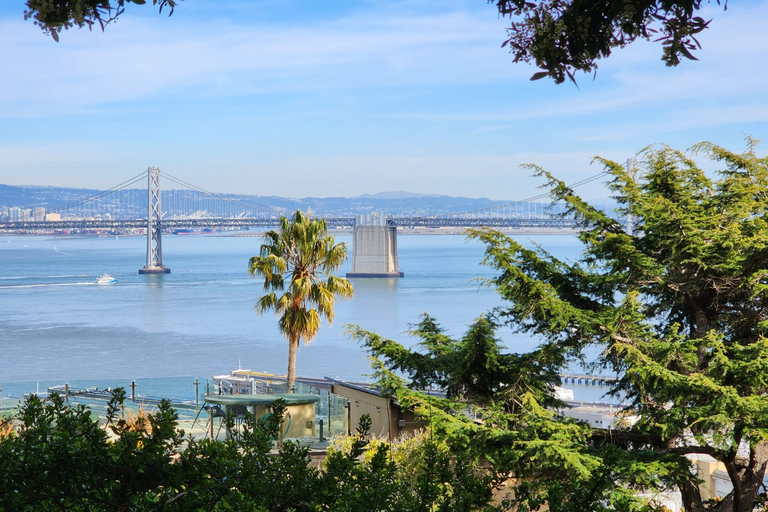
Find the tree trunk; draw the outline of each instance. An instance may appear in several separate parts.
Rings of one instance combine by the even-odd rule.
[[[734,486],[734,488],[731,494],[733,499],[733,507],[728,509],[737,512],[752,512],[755,500],[763,480],[768,462],[768,442],[763,441],[751,448],[749,459],[743,466],[737,468],[733,462],[725,464]],[[720,510],[724,510],[721,506]]]
[[[681,493],[684,509],[687,512],[703,512],[704,510],[700,491],[697,483],[687,479],[685,479],[678,485]]]
[[[289,354],[288,358],[287,381],[288,393],[295,393],[295,376],[296,358],[299,341],[299,336],[289,336]]]
[[[749,459],[739,458],[738,461],[728,460],[723,461],[733,485],[733,490],[712,508],[712,504],[705,508],[701,498],[697,484],[689,481],[678,482],[678,486],[681,492],[684,509],[689,512],[698,512],[706,510],[715,510],[719,512],[748,512],[752,511],[768,465],[768,440],[757,444],[750,451]]]

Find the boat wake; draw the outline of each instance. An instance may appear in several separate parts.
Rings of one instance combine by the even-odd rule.
[[[4,276],[0,277],[0,282],[5,281],[31,280],[36,279],[57,279],[82,278],[89,277],[85,274],[66,274],[64,275],[46,275],[42,276],[28,275],[24,275]]]
[[[52,283],[44,284],[46,283],[38,284],[10,285],[0,285],[0,289],[32,288],[48,287],[71,286],[95,285],[95,282],[79,282],[77,283]]]

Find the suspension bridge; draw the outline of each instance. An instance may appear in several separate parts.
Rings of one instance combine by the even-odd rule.
[[[48,209],[36,208],[30,218],[14,219],[0,223],[0,231],[25,232],[44,232],[58,234],[96,230],[147,235],[147,264],[139,273],[165,273],[171,271],[162,265],[162,232],[173,233],[183,230],[230,229],[257,227],[267,228],[276,227],[281,216],[287,214],[286,210],[244,201],[240,195],[210,192],[164,172],[161,178],[179,188],[164,190],[160,187],[160,168],[151,168],[105,191]],[[563,215],[563,208],[556,206],[547,208],[538,201],[547,199],[548,193],[536,196],[486,209],[430,216],[414,216],[388,217],[387,223],[389,227],[410,228],[466,228],[471,227],[557,229],[575,228],[574,218]],[[355,216],[323,216],[331,228],[351,228],[355,226]],[[579,186],[604,177],[602,173],[570,186]],[[146,189],[137,187],[146,182]]]

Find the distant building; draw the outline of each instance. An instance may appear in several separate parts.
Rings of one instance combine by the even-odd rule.
[[[574,394],[573,389],[569,389],[560,387],[555,385],[554,390],[554,395],[556,399],[563,401],[574,401]]]
[[[334,418],[330,411],[318,411],[318,417],[326,419],[326,429],[333,424],[333,432],[350,434],[354,432],[362,415],[369,414],[372,422],[370,434],[391,440],[405,433],[411,434],[423,428],[423,422],[417,420],[413,411],[402,407],[395,399],[382,396],[378,388],[369,383],[353,382],[327,378],[321,379],[314,379],[298,376],[296,380],[297,387],[310,386],[308,391],[316,393],[322,391],[329,394],[319,403],[335,401],[343,403],[343,419]],[[244,369],[231,370],[229,375],[214,376],[213,381],[221,394],[234,396],[244,394],[275,393],[286,392],[285,376],[253,371]],[[336,407],[338,416],[340,407]]]
[[[721,499],[731,492],[733,486],[724,464],[708,455],[702,454],[687,454],[686,457],[692,462],[693,470],[699,479],[699,488],[703,499]]]
[[[578,421],[585,423],[594,428],[607,429],[611,429],[627,425],[632,425],[638,421],[638,416],[627,412],[620,406],[614,404],[610,404],[586,402],[567,402],[571,407],[559,411],[562,416],[575,419]]]
[[[636,496],[656,506],[661,506],[665,510],[671,512],[684,512],[682,500],[682,496],[679,490],[673,490],[660,491],[650,490],[634,492]]]
[[[51,222],[54,221],[61,221],[61,214],[57,213],[49,213],[45,215],[45,221]]]
[[[34,217],[34,221],[38,222],[42,222],[46,220],[46,211],[44,207],[36,207],[35,206],[33,215]]]

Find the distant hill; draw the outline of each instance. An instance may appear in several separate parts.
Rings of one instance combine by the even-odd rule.
[[[12,186],[0,184],[0,207],[13,207],[32,208],[38,206],[42,206],[48,209],[72,203],[81,198],[90,197],[99,193],[101,191],[92,189],[68,188],[45,186]]]
[[[486,198],[472,198],[413,193],[404,191],[391,191],[372,194],[366,194],[351,198],[343,197],[320,198],[316,197],[294,198],[230,194],[222,195],[228,199],[286,212],[311,209],[316,215],[330,217],[347,217],[375,212],[395,216],[430,216],[484,210],[508,204],[512,201],[491,200]],[[5,209],[13,207],[30,208],[41,206],[49,210],[75,203],[84,198],[92,197],[103,192],[93,189],[30,186],[12,186],[0,184],[0,214]],[[135,189],[129,191],[139,202],[143,201],[146,209],[146,190]],[[137,217],[141,215],[141,210],[135,210]],[[606,208],[604,199],[600,207]],[[164,194],[173,190],[163,190]],[[540,206],[548,204],[545,200]]]
[[[391,191],[389,192],[381,192],[373,194],[365,194],[355,197],[355,199],[406,199],[430,197],[432,198],[443,197],[449,197],[432,194],[425,194],[413,193],[405,191]]]
[[[274,196],[257,196],[233,194],[226,194],[227,198],[290,212],[299,209],[305,210],[310,207],[317,215],[332,216],[351,216],[376,212],[392,215],[424,216],[483,209],[505,204],[505,201],[493,201],[485,198],[481,199],[420,194],[401,191],[374,193],[351,198],[341,197],[320,198],[316,197],[296,198],[289,198]],[[92,189],[0,185],[0,208],[20,207],[25,208],[44,207],[48,210],[74,203],[81,199],[97,195],[102,191]],[[145,196],[146,192],[137,189],[137,193]]]

